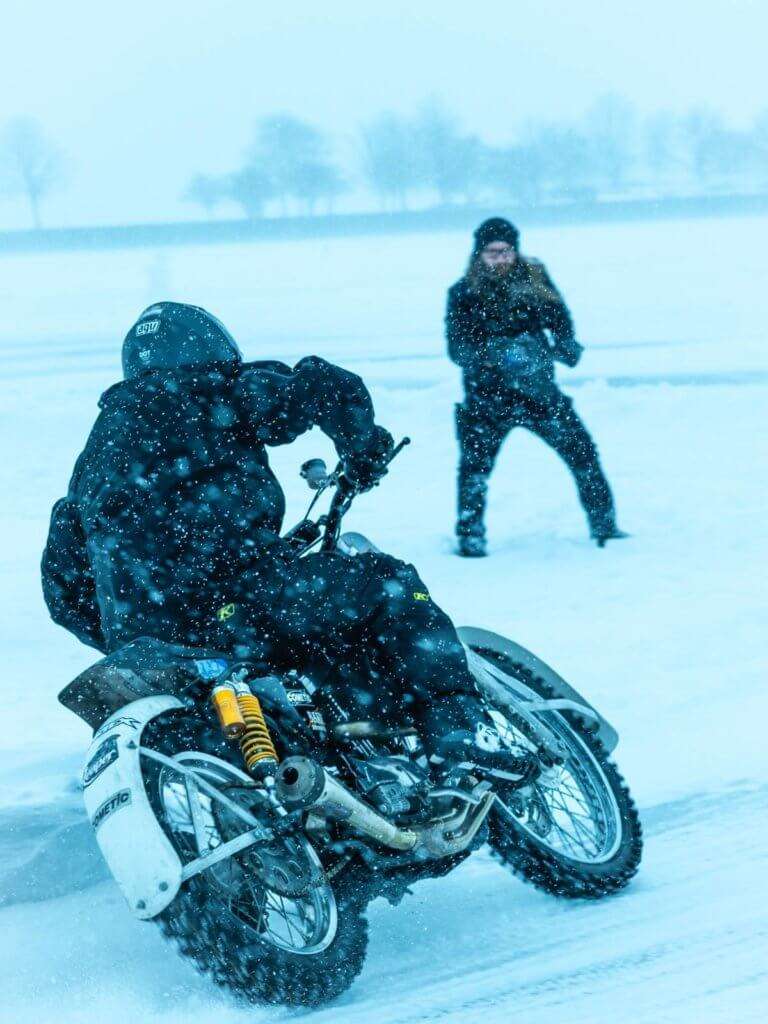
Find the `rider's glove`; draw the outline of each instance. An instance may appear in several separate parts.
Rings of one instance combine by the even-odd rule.
[[[387,471],[387,465],[391,458],[394,444],[391,434],[384,427],[376,426],[370,441],[364,449],[349,456],[344,462],[344,474],[351,483],[360,491],[366,491],[374,487]]]

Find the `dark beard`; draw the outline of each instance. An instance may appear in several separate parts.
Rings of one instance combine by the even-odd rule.
[[[510,280],[517,265],[516,263],[502,269],[498,266],[489,267],[478,257],[469,268],[466,278],[471,291],[483,300],[492,303],[504,303],[508,296]]]

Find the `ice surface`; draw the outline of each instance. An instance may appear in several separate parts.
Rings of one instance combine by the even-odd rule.
[[[767,981],[765,680],[766,428],[768,290],[765,286],[765,218],[538,229],[525,234],[525,250],[544,258],[569,301],[587,352],[579,368],[560,374],[599,445],[629,540],[599,551],[590,545],[568,473],[540,443],[519,431],[506,445],[491,486],[490,560],[462,563],[451,554],[455,445],[451,420],[459,376],[443,356],[441,325],[444,290],[462,271],[468,240],[452,233],[178,250],[38,255],[0,260],[0,350],[2,462],[2,640],[5,724],[0,742],[0,1020],[81,1024],[134,1015],[147,1022],[288,1020],[289,1012],[244,1010],[217,995],[147,926],[130,919],[112,882],[106,882],[71,787],[88,732],[55,702],[55,693],[92,660],[90,652],[47,621],[36,573],[51,504],[61,493],[95,414],[97,397],[118,375],[119,342],[137,312],[151,301],[168,297],[207,305],[237,333],[249,358],[324,355],[365,375],[382,423],[414,440],[377,492],[360,499],[347,523],[392,552],[417,564],[432,593],[459,622],[497,629],[540,654],[598,705],[622,733],[617,758],[641,806],[648,836],[645,864],[631,889],[604,904],[558,904],[515,881],[480,854],[446,880],[423,884],[397,909],[373,905],[371,953],[363,975],[337,1005],[312,1016],[317,1022],[527,1021],[735,1024],[763,1018]],[[308,495],[297,469],[311,455],[333,458],[327,440],[315,433],[272,455],[289,497],[289,523],[301,514]]]

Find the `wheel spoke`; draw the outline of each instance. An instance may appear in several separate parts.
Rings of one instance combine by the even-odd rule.
[[[535,782],[528,799],[523,791],[513,804],[523,798],[523,807],[513,813],[521,829],[529,833],[535,841],[565,857],[586,863],[598,863],[610,859],[621,839],[622,825],[616,800],[602,768],[588,744],[564,715],[556,711],[542,710],[533,713],[550,734],[554,734],[564,757],[563,763]],[[513,708],[494,703],[491,713],[504,746],[540,750],[540,738],[522,713],[518,716]],[[531,681],[525,676],[520,676],[500,659],[478,649],[475,654],[528,686]]]
[[[574,811],[561,802],[558,808],[568,820],[579,835],[586,836],[590,844],[596,847],[598,845],[595,836],[594,820],[592,816],[580,814]],[[593,827],[590,829],[586,828],[580,819],[584,819]]]
[[[301,877],[306,868],[305,861],[310,854],[307,841],[299,838],[277,840],[267,848],[262,848],[254,863],[248,858],[232,857],[209,869],[205,876],[218,888],[227,911],[244,925],[258,940],[295,953],[306,954],[318,953],[327,948],[336,936],[337,916],[335,900],[330,885],[320,886],[297,898],[283,896],[261,879],[261,873],[277,870],[279,879],[282,866],[288,865],[286,877]],[[207,843],[210,850],[243,832],[243,823],[231,807],[190,785],[188,776],[165,765],[154,778],[153,785],[168,824],[183,856],[194,859],[201,852],[197,847]],[[193,771],[205,778],[207,783],[254,816],[259,817],[266,805],[263,796],[224,761],[207,754],[185,751],[176,756],[187,772]],[[196,824],[193,819],[191,799],[196,799]],[[196,796],[189,796],[193,787]]]
[[[559,800],[561,809],[571,816],[580,817],[591,822],[593,821],[593,814],[575,809],[566,801],[561,791],[557,790],[551,790],[549,796],[554,801]],[[586,806],[582,804],[581,807]]]

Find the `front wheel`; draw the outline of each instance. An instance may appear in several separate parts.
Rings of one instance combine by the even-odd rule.
[[[367,925],[361,905],[338,899],[310,843],[303,837],[287,833],[269,844],[248,848],[188,879],[170,906],[156,919],[165,935],[219,985],[250,1002],[315,1007],[346,991],[362,968],[367,944]],[[232,753],[214,734],[174,712],[150,723],[141,744],[169,757],[179,768],[143,756],[142,770],[148,797],[158,819],[185,864],[243,833],[247,827],[237,813],[238,806],[267,826],[272,822],[272,810],[262,791],[230,760]],[[198,776],[224,796],[222,802],[194,786]]]
[[[642,834],[639,816],[627,787],[594,730],[581,718],[568,711],[544,711],[535,713],[555,736],[562,753],[562,763],[545,770],[533,784],[521,790],[498,791],[500,803],[491,818],[489,842],[495,856],[515,874],[548,893],[571,898],[600,898],[624,888],[638,871],[642,852]],[[515,713],[514,701],[491,700],[486,693],[486,703],[504,744],[536,750],[535,735],[525,717]],[[544,699],[555,696],[548,683],[512,657],[488,649],[472,647],[475,654],[497,670],[496,679],[504,681],[497,671],[520,681]]]

